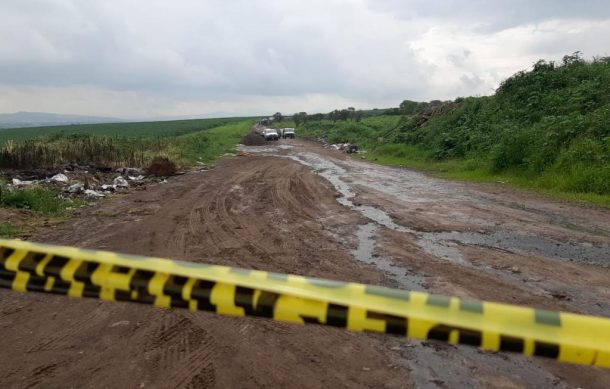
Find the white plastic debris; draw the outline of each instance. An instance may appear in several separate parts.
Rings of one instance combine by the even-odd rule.
[[[104,191],[114,192],[117,189],[115,185],[102,185],[101,188]]]
[[[36,182],[32,181],[23,181],[16,178],[13,178],[12,181],[12,185],[15,187],[21,187],[30,186],[34,184]]]
[[[129,180],[134,181],[140,181],[144,179],[145,177],[143,175],[140,175],[136,176],[128,176]]]
[[[82,192],[84,188],[83,184],[77,183],[72,185],[68,188],[68,192],[71,193],[78,193]]]
[[[69,179],[65,174],[60,173],[51,177],[51,181],[56,182],[66,183],[70,180]]]
[[[84,192],[87,198],[96,199],[105,197],[106,196],[102,193],[96,191],[94,190],[88,189]]]
[[[129,187],[129,184],[127,180],[126,180],[121,176],[114,178],[113,184],[117,187]]]

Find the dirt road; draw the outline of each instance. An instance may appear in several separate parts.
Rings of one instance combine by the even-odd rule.
[[[458,183],[435,179],[415,172],[355,161],[340,153],[303,140],[273,142],[261,147],[242,147],[245,156],[224,158],[211,171],[191,172],[154,186],[110,199],[82,211],[71,221],[42,231],[32,240],[61,244],[361,282],[554,309],[610,316],[610,212],[550,201],[499,186]],[[241,319],[140,306],[0,291],[0,381],[3,387],[248,387],[557,387],[610,388],[610,371],[503,354],[485,353],[475,349],[366,334],[355,334],[332,328],[283,324],[259,319]]]

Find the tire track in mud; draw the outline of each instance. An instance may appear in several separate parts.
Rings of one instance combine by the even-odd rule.
[[[4,331],[0,347],[0,382],[9,387],[97,386],[102,387],[319,387],[376,387],[381,381],[388,387],[403,387],[407,379],[405,369],[391,367],[385,352],[384,339],[362,334],[349,334],[337,329],[294,326],[251,318],[241,319],[218,317],[209,314],[161,310],[143,306],[93,302],[84,300],[70,301],[54,296],[1,294],[9,298],[0,300],[0,326]],[[80,216],[55,229],[42,231],[35,241],[108,249],[128,253],[157,256],[372,283],[378,282],[380,274],[371,267],[357,265],[327,231],[320,220],[343,212],[333,197],[333,189],[308,169],[296,163],[269,157],[242,158],[223,159],[212,171],[188,174],[170,179],[167,183],[99,202],[94,208],[82,210]],[[358,218],[342,214],[342,223],[354,223]]]
[[[594,386],[610,382],[610,377],[602,372],[504,355],[489,355],[473,349],[441,347],[431,342],[413,342],[402,339],[344,332],[333,328],[294,326],[252,318],[240,319],[130,305],[74,301],[30,295],[15,296],[3,293],[0,305],[0,327],[5,332],[0,340],[0,376],[6,387],[84,386],[92,382],[101,387],[238,387],[440,387],[456,385],[478,387],[501,386]],[[371,221],[337,203],[335,187],[308,168],[286,158],[258,156],[223,159],[212,171],[186,174],[163,184],[103,202],[57,229],[44,231],[34,240],[148,255],[394,286],[382,269],[354,261],[351,254],[359,229]],[[412,234],[375,226],[374,245],[365,249],[367,257],[387,259],[395,270],[405,269],[413,274],[425,275],[425,287],[433,291],[458,291],[478,298],[501,293],[515,302],[540,303],[542,296],[528,300],[495,272],[482,274],[476,266],[466,267],[425,254]],[[401,220],[409,220],[401,207],[415,213],[413,205],[430,201],[388,203],[377,193],[370,203],[386,211],[386,221],[419,229]],[[320,147],[293,141],[295,147],[328,158]],[[452,191],[436,183],[435,202]],[[502,264],[514,255],[498,251],[493,259]],[[461,246],[455,246],[470,261],[474,255]],[[298,150],[276,148],[272,153],[287,154]],[[350,160],[341,162],[350,180]],[[590,272],[583,271],[577,277],[580,283]],[[476,259],[483,267],[490,262],[483,257]],[[385,189],[398,190],[398,180]],[[378,179],[391,178],[385,170]],[[563,282],[550,273],[543,276]]]
[[[188,317],[179,313],[166,315],[165,319],[158,323],[154,329],[147,334],[143,352],[152,363],[151,370],[162,376],[176,388],[198,387],[193,385],[205,385],[209,387],[215,384],[215,370],[213,359],[216,352],[215,342],[206,330],[196,324]]]
[[[307,166],[329,181],[341,195],[337,200],[343,206],[361,214],[369,222],[359,225],[356,234],[358,245],[351,251],[355,259],[375,266],[389,275],[390,285],[427,291],[522,304],[587,313],[604,314],[603,298],[588,302],[588,308],[558,303],[540,294],[531,294],[533,288],[514,274],[521,274],[522,268],[506,272],[489,267],[483,260],[473,261],[463,253],[464,248],[474,248],[485,242],[492,249],[497,248],[509,256],[517,256],[514,252],[501,249],[507,245],[514,244],[530,250],[533,240],[543,248],[535,247],[537,253],[557,253],[556,246],[572,256],[586,252],[585,259],[591,258],[594,262],[607,258],[607,249],[587,245],[571,246],[554,241],[552,246],[547,245],[548,238],[533,236],[522,242],[516,234],[508,232],[488,235],[483,233],[428,232],[419,230],[404,217],[396,220],[395,215],[405,204],[401,199],[418,205],[431,201],[423,197],[415,202],[412,194],[401,192],[400,185],[404,180],[397,175],[399,171],[368,164],[371,170],[365,174],[363,164],[331,155],[327,152],[294,149],[290,151],[268,149],[261,154],[288,158]],[[502,382],[502,386],[515,384],[522,385],[568,387],[572,385],[588,386],[600,380],[610,382],[610,374],[593,370],[578,374],[574,366],[563,366],[536,360],[525,360],[518,356],[504,355],[500,358],[474,350],[439,352],[448,348],[429,342],[412,342],[400,340],[404,351],[400,353],[399,362],[411,370],[411,376],[416,386],[449,387],[484,387]],[[438,180],[429,186],[435,193],[429,195],[436,204],[452,203],[446,208],[459,218],[471,219],[460,207],[476,208],[469,196],[462,193],[454,196],[442,181]],[[364,184],[367,194],[367,203],[363,204],[360,195]],[[405,191],[423,185],[415,182],[407,182]],[[418,173],[408,173],[425,181],[433,181]],[[532,220],[519,212],[514,220]],[[413,251],[399,250],[406,242]],[[391,197],[391,201],[378,202],[383,197]],[[440,278],[448,281],[443,285],[436,283]],[[464,274],[471,284],[459,278]],[[511,213],[501,210],[510,219]],[[584,296],[591,295],[587,290],[583,290]],[[491,209],[486,217],[494,216]],[[428,265],[434,265],[434,270],[427,269]],[[480,374],[471,374],[473,368]],[[251,147],[246,152],[255,152]],[[395,247],[392,253],[386,250]]]

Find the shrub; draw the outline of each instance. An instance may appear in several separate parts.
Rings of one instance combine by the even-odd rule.
[[[167,158],[160,156],[156,156],[152,161],[147,170],[148,173],[154,175],[158,177],[165,177],[170,176],[176,173],[177,169],[176,164]]]
[[[73,204],[71,200],[62,198],[53,190],[38,187],[23,189],[14,189],[10,190],[5,187],[0,189],[0,206],[22,209],[28,209],[43,213],[58,213],[64,210]]]

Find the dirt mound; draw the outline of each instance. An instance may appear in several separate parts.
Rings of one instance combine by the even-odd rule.
[[[264,138],[258,134],[252,132],[242,138],[240,142],[242,144],[248,146],[261,146],[266,144],[266,142]]]
[[[170,176],[176,173],[177,169],[176,164],[167,158],[158,156],[153,159],[151,163],[147,169],[147,173],[158,177],[165,177]]]

